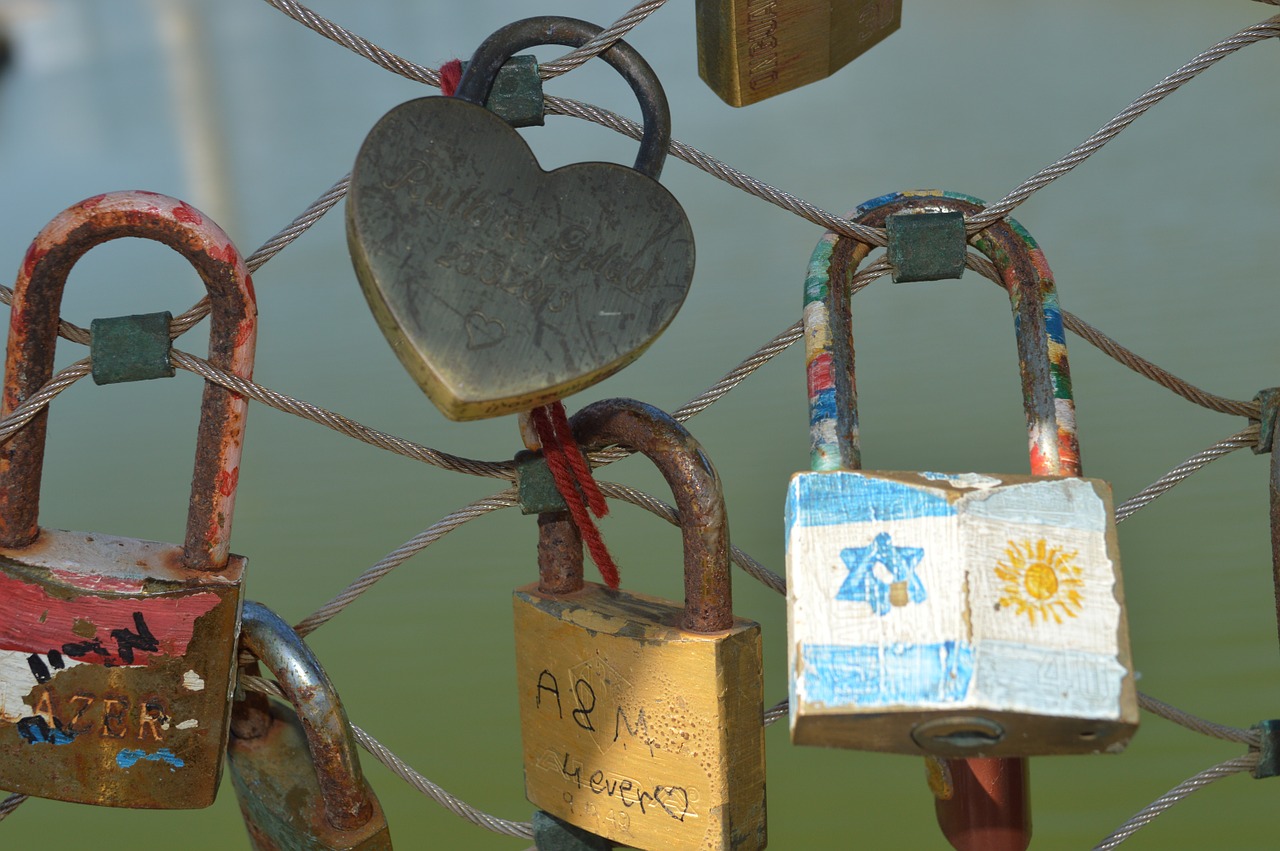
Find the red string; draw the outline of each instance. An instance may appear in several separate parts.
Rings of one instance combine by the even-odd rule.
[[[443,96],[453,96],[461,80],[462,74],[462,64],[460,59],[453,59],[441,66],[440,71],[440,86]]]
[[[594,490],[605,511],[594,511],[598,517],[607,513],[607,507],[572,436],[562,404],[557,402],[549,406],[531,410],[531,419],[543,448],[544,454],[558,489],[565,501],[572,519],[582,538],[606,585],[611,588],[619,588],[619,572],[588,510],[583,491]],[[586,476],[575,476],[574,470],[577,466],[586,470]],[[564,420],[564,432],[556,427],[556,420]],[[554,408],[560,408],[557,416]]]
[[[579,485],[593,514],[598,518],[606,516],[609,511],[608,505],[592,475],[589,465],[580,451],[566,451],[567,458]],[[555,428],[557,441],[576,450],[577,448],[564,406],[558,401],[547,406],[552,424]]]

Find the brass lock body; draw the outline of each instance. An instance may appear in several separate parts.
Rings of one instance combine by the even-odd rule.
[[[245,559],[227,552],[248,401],[209,382],[204,390],[185,546],[44,528],[36,523],[48,412],[41,412],[0,449],[0,789],[80,803],[143,808],[197,808],[214,802],[229,724],[234,653],[239,629]],[[248,272],[226,233],[185,203],[153,193],[123,192],[88,199],[62,213],[41,232],[29,250],[15,286],[2,414],[6,416],[51,378],[61,295],[70,269],[87,250],[107,240],[128,236],[159,240],[188,258],[205,283],[213,309],[209,361],[245,379],[252,376],[257,311]]]
[[[901,23],[902,0],[696,0],[699,75],[718,96],[733,107],[745,106],[828,77],[898,29]]]
[[[672,487],[681,516],[685,549],[686,605],[582,581],[582,544],[564,515],[541,514],[540,562],[542,581],[517,589],[514,596],[517,674],[527,796],[532,803],[564,821],[620,844],[641,849],[758,849],[766,844],[761,640],[759,625],[731,615],[727,527],[718,477],[693,437],[669,416],[649,406],[627,400],[608,400],[585,408],[572,419],[576,439],[588,450],[615,444],[641,451],[655,461]]]
[[[276,677],[293,710],[252,692],[236,703],[227,755],[230,775],[250,842],[255,851],[392,851],[387,821],[378,799],[364,777],[349,722],[336,690],[311,650],[288,624],[260,603],[245,602],[242,639],[244,644]],[[256,674],[257,663],[248,669]]]
[[[804,310],[813,470],[792,477],[786,508],[791,735],[794,743],[945,757],[1016,757],[1122,751],[1137,728],[1138,709],[1110,487],[1101,480],[1081,478],[1073,406],[1061,315],[1048,265],[1034,241],[1014,222],[998,222],[971,243],[994,262],[1012,301],[1033,475],[862,472],[848,285],[870,247],[829,233],[816,247],[807,277]],[[974,214],[983,208],[975,198],[921,191],[880,197],[857,209],[858,222],[881,228],[892,214]]]

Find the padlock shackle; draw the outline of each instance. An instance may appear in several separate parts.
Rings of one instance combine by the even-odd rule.
[[[139,237],[159,241],[183,255],[195,268],[206,287],[212,308],[209,362],[244,379],[251,379],[256,336],[256,304],[250,275],[238,251],[223,230],[197,210],[179,200],[151,192],[128,191],[95,196],[70,207],[51,221],[36,237],[27,252],[14,287],[1,415],[8,415],[52,378],[62,293],[72,267],[90,248],[121,237]],[[219,571],[226,567],[248,400],[209,381],[204,387],[184,550],[184,564],[192,570]],[[47,408],[0,447],[0,546],[19,549],[35,542],[39,535],[38,509],[48,413]]]
[[[1042,251],[1024,229],[1011,219],[996,222],[969,241],[995,264],[1010,298],[1013,312],[1033,475],[1081,475],[1071,384],[1063,326],[1053,277]],[[856,388],[848,285],[871,246],[829,231],[813,252],[806,281],[804,318],[810,406],[811,460],[813,470],[861,469]],[[850,218],[867,226],[883,227],[888,216],[906,211],[953,212],[974,215],[985,207],[978,199],[956,193],[914,192],[882,196],[860,205]]]
[[[315,655],[298,634],[279,616],[262,604],[246,600],[243,612],[241,644],[272,672],[281,689],[292,704],[302,724],[324,804],[326,819],[337,830],[355,830],[368,823],[375,810],[366,792],[366,786],[350,724],[337,692]],[[232,711],[240,712],[242,704],[238,702]]]
[[[537,46],[553,44],[579,48],[604,31],[600,26],[579,19],[556,16],[541,16],[516,21],[494,32],[476,49],[455,92],[455,97],[483,106],[504,63],[518,52]],[[618,71],[627,81],[640,103],[644,128],[634,168],[655,180],[659,178],[671,140],[671,125],[669,105],[656,73],[638,52],[624,41],[618,40],[598,56]]]
[[[696,439],[670,415],[651,405],[628,399],[606,399],[585,407],[569,419],[576,440],[584,451],[596,451],[615,444],[643,454],[654,462],[671,488],[681,522],[685,570],[685,605],[681,626],[691,632],[710,633],[730,629],[733,624],[728,525],[721,483],[718,474]],[[566,512],[539,515],[540,573],[544,592],[563,581],[564,567],[560,560],[566,558],[576,563],[580,589],[582,549],[579,538],[562,527],[572,525]],[[546,558],[543,554],[554,552],[557,558]]]

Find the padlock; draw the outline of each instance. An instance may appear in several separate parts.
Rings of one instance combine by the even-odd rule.
[[[491,35],[474,54],[453,98],[426,97],[399,105],[378,121],[362,145],[352,173],[347,202],[347,234],[355,271],[377,322],[408,372],[447,417],[463,421],[528,410],[561,399],[617,372],[641,354],[672,320],[687,294],[693,271],[693,235],[680,203],[657,181],[671,137],[669,107],[655,73],[631,47],[620,41],[599,55],[625,76],[643,107],[644,131],[634,169],[611,163],[577,163],[544,173],[526,143],[505,122],[481,106],[503,62],[516,51],[543,44],[583,45],[602,29],[571,18],[547,17],[518,21]]]
[[[244,604],[242,645],[271,671],[293,710],[268,700],[260,693],[246,691],[235,704],[227,753],[230,776],[254,851],[390,851],[392,846],[386,817],[361,768],[351,727],[336,690],[312,651],[288,624],[264,605],[250,601]],[[244,670],[256,675],[257,662]]]
[[[902,0],[696,0],[696,10],[699,74],[712,90],[729,105],[737,107],[751,104],[830,76],[897,30],[901,24]]]
[[[197,808],[214,802],[229,725],[234,654],[239,631],[245,558],[228,552],[248,400],[212,383],[205,383],[184,546],[38,527],[38,505],[48,409],[0,446],[0,760],[0,788],[36,796],[103,805],[148,808]],[[86,251],[105,241],[128,236],[158,240],[179,252],[195,267],[207,289],[212,309],[209,362],[246,379],[251,378],[256,332],[256,306],[249,273],[226,233],[188,204],[151,192],[120,192],[90,198],[61,213],[34,239],[17,277],[12,305],[3,404],[4,416],[41,388],[52,374],[61,298],[70,269]]]
[[[614,444],[642,452],[656,463],[672,489],[680,514],[684,546],[686,606],[583,581],[581,541],[564,513],[539,515],[539,582],[517,589],[514,595],[518,695],[527,799],[553,816],[618,844],[641,849],[759,849],[766,844],[762,658],[759,626],[731,613],[728,530],[719,478],[695,439],[668,414],[633,400],[606,400],[585,408],[571,419],[575,438],[586,451]]]
[[[1061,316],[1047,262],[1028,234],[1014,223],[1000,222],[979,233],[972,243],[995,263],[1012,300],[1034,476],[861,472],[847,284],[869,247],[829,233],[814,252],[806,285],[805,319],[813,469],[792,477],[786,507],[792,741],[797,743],[955,757],[995,757],[1121,751],[1135,730],[1138,714],[1110,491],[1103,481],[1080,478],[1073,406]],[[887,216],[899,213],[978,213],[977,199],[942,193],[905,193],[875,199],[857,210],[860,223],[883,227]]]

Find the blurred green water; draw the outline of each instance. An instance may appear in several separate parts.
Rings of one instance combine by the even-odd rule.
[[[392,105],[424,93],[251,0],[7,0],[0,10],[16,40],[17,65],[0,83],[0,268],[17,269],[28,240],[61,208],[97,192],[140,187],[183,197],[219,220],[247,254],[346,172],[368,127]],[[629,38],[659,71],[671,97],[675,138],[835,213],[893,189],[943,186],[993,200],[1088,135],[1147,87],[1211,43],[1266,15],[1257,2],[908,1],[901,31],[831,79],[741,111],[723,106],[697,79],[691,8],[673,2]],[[1226,61],[1146,116],[1088,163],[1023,206],[1016,215],[1040,242],[1057,275],[1063,305],[1168,369],[1214,392],[1242,399],[1277,381],[1275,237],[1280,180],[1274,157],[1280,111],[1275,44],[1260,44]],[[310,640],[341,690],[352,718],[434,781],[488,812],[524,820],[507,589],[533,579],[534,522],[508,510],[469,524],[405,565]],[[1212,719],[1241,726],[1277,714],[1276,644],[1269,575],[1265,461],[1244,451],[1221,461],[1121,527],[1134,655],[1144,691]],[[251,415],[233,546],[250,558],[249,594],[296,621],[338,592],[353,575],[463,503],[502,488],[396,458],[267,408]],[[871,288],[854,303],[865,460],[869,468],[1019,471],[1027,468],[1006,298],[986,280],[968,274],[961,282]],[[506,459],[520,446],[513,422],[447,423],[409,380],[375,328],[354,281],[338,209],[255,276],[260,302],[259,382],[397,435],[472,458]],[[625,394],[674,410],[799,316],[804,265],[821,230],[674,160],[663,179],[688,210],[699,246],[693,294],[665,336],[636,364],[568,405]],[[48,525],[175,541],[183,522],[200,383],[184,372],[172,381],[98,388],[83,381],[55,403],[41,517]],[[771,848],[943,848],[919,760],[791,747],[782,724],[768,731]],[[786,477],[808,464],[802,354],[790,350],[690,425],[723,474],[735,542],[778,572],[782,569],[781,508]],[[1071,339],[1085,472],[1111,480],[1121,500],[1191,454],[1245,425],[1195,408]],[[1151,718],[1121,758],[1040,759],[1032,766],[1037,848],[1088,848],[1144,804],[1195,771],[1240,752]],[[209,811],[137,814],[33,800],[0,826],[0,847],[245,847],[230,789]],[[521,14],[557,13],[608,21],[625,3],[473,4],[326,1],[313,7],[385,47],[429,66],[466,53],[488,33]],[[200,294],[184,261],[154,245],[116,242],[94,250],[74,270],[64,310],[70,320],[188,307]],[[1132,848],[1273,848],[1270,787],[1238,776],[1203,791],[1130,842]],[[528,845],[470,827],[364,758],[402,848],[520,849]],[[678,595],[678,536],[656,519],[623,505],[603,527],[629,586]],[[589,157],[630,161],[634,144],[592,125],[558,117],[525,134],[547,167]],[[764,625],[767,703],[786,695],[783,601],[740,576],[736,609]],[[549,91],[637,115],[624,84],[593,64],[550,85]],[[604,475],[662,494],[660,478],[632,459]],[[179,345],[199,352],[203,326]],[[64,341],[60,364],[83,355]]]

